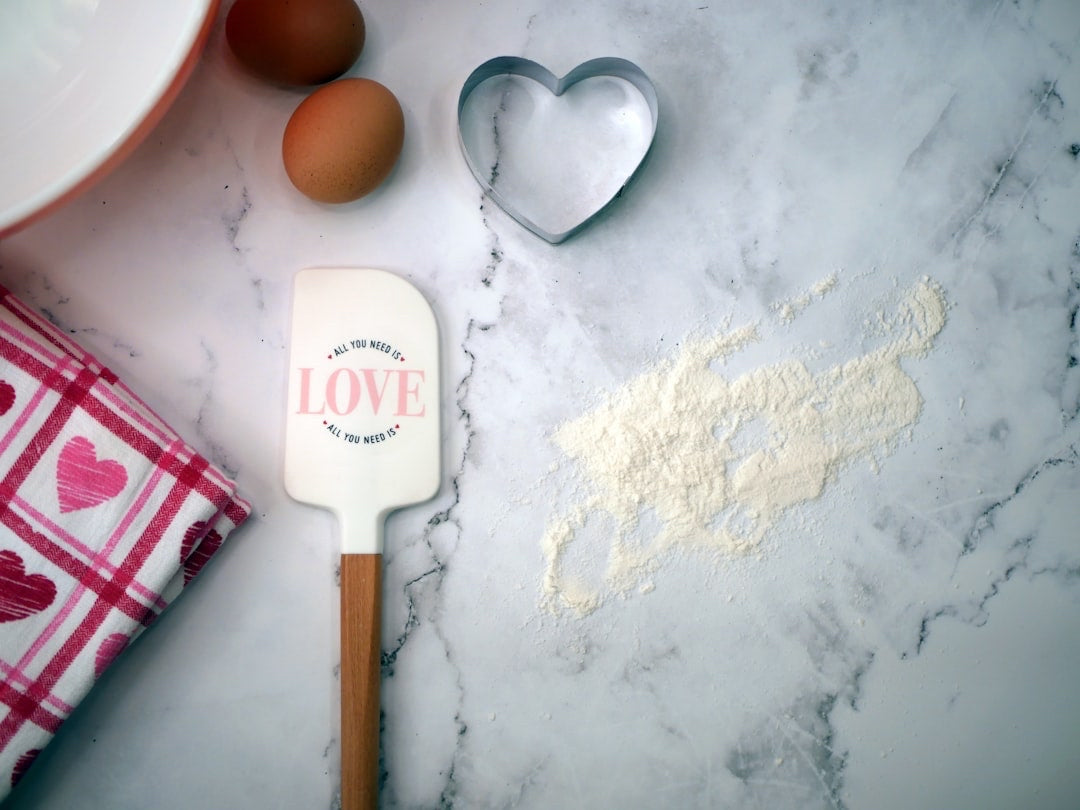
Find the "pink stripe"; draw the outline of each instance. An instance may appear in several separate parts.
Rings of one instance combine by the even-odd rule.
[[[4,296],[3,305],[21,321],[51,343],[74,359],[86,365],[95,362],[94,358],[75,342],[70,339],[36,312],[7,290],[3,289]]]
[[[0,321],[0,337],[14,347],[28,356],[36,363],[51,367],[75,367],[79,370],[86,368],[95,374],[99,374],[99,369],[91,367],[84,359],[63,351],[61,347],[39,341],[33,335],[29,335],[7,323]],[[38,377],[27,368],[25,364],[19,363],[20,367],[31,376]]]
[[[15,317],[25,325],[44,337],[59,348],[63,348],[55,339],[55,337],[46,334],[41,327],[41,320],[40,316],[32,312],[17,298],[5,289],[6,294],[2,302],[4,307],[10,311]]]
[[[78,365],[81,369],[85,364],[65,352],[57,353],[54,347],[41,343],[34,338],[4,322],[0,321],[0,332],[4,341],[11,345],[15,349],[30,357],[34,363],[52,367],[60,360],[67,365]],[[25,363],[19,363],[21,368],[36,377],[33,373],[29,372]]]
[[[163,430],[160,426],[165,421],[120,380],[112,385],[96,387],[94,393],[99,395],[99,399],[106,400],[116,406],[117,410],[127,415],[149,434],[163,442],[174,440],[177,436],[174,432]],[[204,472],[204,477],[211,479],[226,491],[231,491],[234,484],[214,467],[210,466]],[[136,403],[148,414],[160,424],[149,421],[144,414],[132,406],[132,402]],[[199,455],[193,448],[185,446],[192,457]],[[114,393],[114,389],[119,389],[130,401]]]
[[[118,387],[149,412],[154,413],[121,383],[95,386],[95,392],[119,408],[154,437],[164,442],[175,439],[175,434],[146,419],[123,398],[116,395],[112,389]],[[0,323],[0,331],[15,342],[22,344],[30,352],[44,355],[42,362],[55,362],[59,359],[64,360],[57,368],[62,370],[71,365],[71,358],[63,355],[59,356],[45,351],[46,347],[25,334],[5,323]],[[155,413],[154,418],[161,420]]]
[[[51,389],[43,385],[39,385],[27,406],[21,412],[8,431],[0,442],[0,453],[6,452],[16,437],[28,422],[34,411]],[[65,358],[56,370],[62,374],[72,362]]]
[[[34,641],[15,665],[10,668],[9,675],[13,675],[15,679],[23,683],[30,683],[31,681],[24,673],[25,669],[43,647],[57,632],[72,612],[83,594],[87,589],[81,584],[72,591],[61,610],[55,615],[46,628]]]
[[[136,515],[150,498],[150,494],[154,489],[163,476],[163,469],[160,465],[155,465],[147,486],[142,487],[134,504],[128,511],[107,542],[105,548],[106,553],[110,553],[120,541],[133,521]],[[183,442],[176,438],[169,446],[164,449],[161,460],[177,457],[177,448],[182,448]]]
[[[10,682],[14,681],[24,688],[31,683],[31,680],[5,662],[0,661],[0,670],[5,674],[5,681]],[[54,694],[50,693],[43,702],[47,703],[65,714],[70,714],[75,708],[62,700]]]
[[[104,549],[104,553],[107,558],[124,536],[137,515],[149,500],[152,492],[156,489],[164,474],[163,468],[160,463],[155,466],[148,483],[142,487],[136,500],[108,540]],[[162,461],[177,456],[177,449],[182,448],[184,443],[181,439],[177,438],[163,452]],[[161,608],[165,604],[158,595],[154,593],[153,598],[155,602],[161,602]],[[132,584],[141,587],[133,577]]]
[[[123,418],[115,409],[110,407],[94,394],[87,396],[83,402],[84,412],[153,463],[160,463],[161,444],[154,441]],[[235,498],[235,489],[233,484],[216,472],[212,476],[207,472],[187,482],[188,486],[212,503],[219,503],[222,498]],[[189,446],[185,445],[183,454],[177,454],[176,458],[178,463],[173,465],[175,469],[168,471],[172,474],[178,475],[182,467],[192,460],[203,457]],[[178,438],[173,434],[171,438]],[[207,471],[213,468],[207,467]]]
[[[55,359],[56,355],[48,351],[48,347],[42,344],[33,337],[5,322],[0,321],[0,333],[11,342],[21,344],[25,350],[31,351],[37,354],[47,354],[50,359]],[[62,357],[66,360],[73,360],[69,355],[63,353]]]
[[[111,575],[115,574],[118,568],[107,560],[101,560],[100,555],[91,547],[83,543],[19,496],[11,498],[12,505],[18,507],[27,517],[49,531],[54,536],[86,559],[88,568]],[[136,581],[131,588],[149,603],[162,610],[167,604],[160,595]]]
[[[116,386],[106,386],[97,387],[94,392],[100,399],[105,400],[114,405],[121,412],[128,417],[146,432],[161,443],[170,442],[176,440],[176,434],[162,429],[156,424],[150,421],[123,398],[116,395],[112,389]]]
[[[149,499],[151,493],[162,478],[163,472],[160,467],[155,467],[148,484],[141,489],[135,503],[128,509],[123,518],[100,551],[90,559],[89,566],[93,570],[108,569],[114,576],[119,570],[108,563],[108,558],[124,536],[127,529]],[[55,615],[46,628],[23,655],[14,668],[17,678],[23,678],[23,670],[63,625],[87,589],[81,582],[72,592],[61,610]],[[174,454],[176,445],[182,445],[181,440],[176,440],[166,451],[166,458]],[[131,586],[139,587],[135,578],[131,577]],[[90,555],[93,551],[79,544]],[[66,540],[71,536],[61,531]]]

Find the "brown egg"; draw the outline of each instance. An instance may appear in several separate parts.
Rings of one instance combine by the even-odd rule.
[[[370,79],[348,78],[330,83],[316,90],[299,105],[286,125],[282,146],[282,155],[286,171],[293,184],[308,197],[320,202],[341,203],[355,200],[371,192],[389,175],[401,151],[404,137],[404,117],[397,99],[386,87]]]
[[[226,21],[226,40],[238,60],[254,73],[271,80],[292,85],[306,85],[324,83],[340,76],[352,66],[360,55],[365,39],[365,23],[359,8],[354,0],[237,0],[228,13]]]

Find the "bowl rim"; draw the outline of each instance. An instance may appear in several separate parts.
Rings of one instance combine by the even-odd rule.
[[[150,89],[127,121],[117,127],[117,136],[112,144],[81,164],[78,168],[43,185],[38,193],[0,210],[0,239],[7,237],[48,215],[85,192],[113,170],[139,145],[161,120],[192,74],[206,44],[220,8],[221,0],[197,0],[193,6],[192,20],[196,22],[188,28],[173,54],[171,67]]]

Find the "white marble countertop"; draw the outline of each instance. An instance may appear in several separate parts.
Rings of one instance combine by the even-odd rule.
[[[435,501],[394,514],[386,525],[381,806],[406,808],[695,807],[754,808],[1073,807],[1080,792],[1080,500],[1080,153],[1080,6],[1071,0],[956,3],[612,2],[412,3],[365,0],[368,41],[353,74],[379,79],[401,99],[407,140],[394,175],[370,197],[338,208],[313,204],[291,189],[279,160],[281,129],[302,95],[242,75],[226,52],[221,16],[197,72],[163,122],[121,168],[61,211],[0,243],[0,281],[70,331],[240,484],[256,511],[194,586],[108,672],[12,795],[10,808],[331,808],[337,789],[337,531],[331,515],[289,500],[281,480],[290,283],[299,268],[329,264],[380,267],[406,275],[433,302],[443,339],[444,481]],[[918,418],[889,451],[845,465],[821,493],[784,511],[748,555],[679,551],[657,557],[647,578],[623,595],[592,582],[600,606],[585,615],[544,598],[544,533],[576,500],[553,431],[677,352],[690,336],[758,324],[759,342],[717,372],[728,376],[795,357],[821,366],[865,355],[880,307],[927,276],[948,301],[947,322],[925,354],[899,360],[923,400]],[[530,57],[559,74],[594,56],[620,56],[638,63],[657,85],[662,117],[650,160],[626,193],[587,230],[554,248],[486,202],[461,157],[454,124],[458,89],[475,65],[502,54]],[[594,578],[608,547],[598,531],[562,563]]]

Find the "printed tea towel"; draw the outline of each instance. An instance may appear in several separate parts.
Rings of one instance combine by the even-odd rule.
[[[248,516],[251,507],[237,496],[234,484],[196,453],[107,369],[0,286],[0,799],[4,798],[58,728],[128,641],[150,624],[217,550],[225,537]]]

